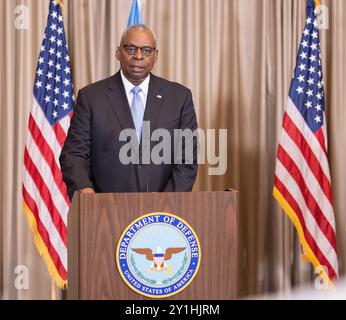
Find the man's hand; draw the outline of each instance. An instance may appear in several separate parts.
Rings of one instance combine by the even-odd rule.
[[[95,194],[95,192],[92,188],[88,187],[89,188],[84,188],[78,191],[79,193],[84,194]]]

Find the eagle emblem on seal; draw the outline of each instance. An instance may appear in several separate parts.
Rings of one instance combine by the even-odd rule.
[[[143,255],[145,255],[147,260],[149,261],[153,261],[152,266],[151,264],[151,269],[155,271],[163,271],[167,269],[167,266],[165,262],[166,261],[171,259],[173,255],[182,252],[187,248],[185,247],[175,247],[167,248],[164,253],[160,247],[158,247],[156,253],[153,253],[153,250],[150,248],[132,248],[132,250],[136,253]]]

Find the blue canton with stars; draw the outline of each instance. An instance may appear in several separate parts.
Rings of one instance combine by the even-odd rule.
[[[296,67],[289,95],[292,100],[304,118],[307,124],[314,133],[320,129],[324,123],[325,99],[323,85],[322,67],[318,23],[314,0],[308,0],[307,13],[308,17],[305,26],[302,39],[299,50]]]
[[[66,40],[62,13],[60,5],[55,1],[51,0],[50,5],[48,20],[43,42],[39,58],[34,88],[34,94],[46,117],[50,124],[54,125],[66,116],[72,111],[74,104],[73,88],[70,63]]]

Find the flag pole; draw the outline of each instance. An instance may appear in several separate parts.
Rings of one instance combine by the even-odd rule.
[[[51,299],[52,301],[56,301],[57,300],[56,293],[56,284],[53,278],[51,278]],[[62,11],[64,11],[64,5],[63,0],[57,0],[57,2],[60,6]]]
[[[57,300],[56,297],[56,285],[54,280],[52,278],[51,280],[51,300],[53,301]]]

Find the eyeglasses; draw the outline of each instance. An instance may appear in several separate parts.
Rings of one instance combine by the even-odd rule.
[[[140,49],[142,54],[144,57],[148,57],[152,55],[152,53],[157,49],[154,47],[147,46],[139,47],[130,44],[126,44],[121,46],[125,49],[126,53],[132,56],[136,54],[138,50],[139,49]]]

